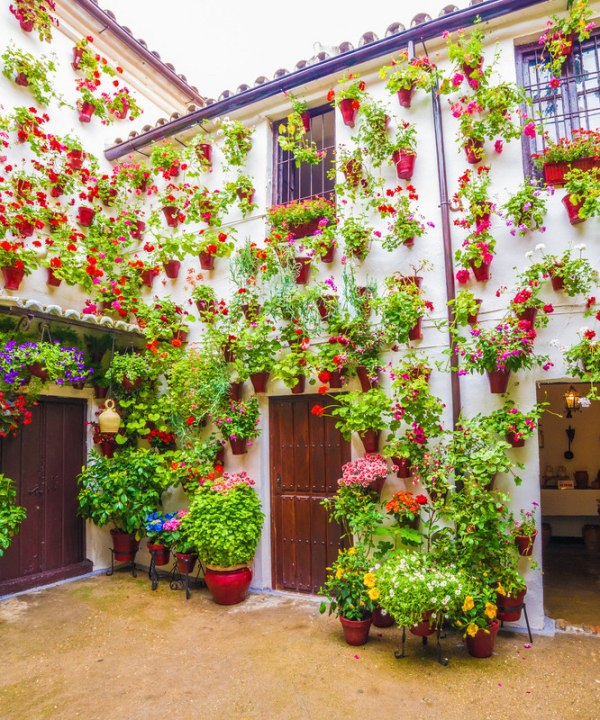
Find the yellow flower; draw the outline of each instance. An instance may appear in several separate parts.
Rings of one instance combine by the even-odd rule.
[[[343,578],[343,572],[342,568],[338,567],[336,571],[336,579],[340,579]]]
[[[499,583],[496,589],[496,592],[504,596],[506,595],[506,591],[500,583]]]
[[[380,596],[380,592],[378,588],[374,587],[368,591],[369,598],[374,601],[378,599]]]
[[[348,549],[347,554],[350,555],[355,555],[356,553],[357,552],[355,547],[352,547]]]
[[[372,588],[374,587],[376,582],[376,578],[374,574],[370,572],[366,574],[365,574],[363,579],[364,585],[368,588]]]
[[[496,616],[497,612],[497,608],[495,604],[488,602],[487,602],[485,607],[485,611],[484,612],[487,617],[493,620]]]
[[[470,623],[467,627],[466,630],[467,634],[471,636],[475,636],[480,628],[474,623]]]
[[[472,609],[474,608],[474,601],[472,596],[467,596],[462,607],[463,612],[467,612]]]

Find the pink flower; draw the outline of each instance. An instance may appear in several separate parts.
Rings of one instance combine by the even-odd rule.
[[[503,149],[503,139],[499,139],[495,141],[494,148],[495,152],[499,154],[502,153]]]
[[[536,136],[536,127],[534,121],[530,121],[524,126],[523,130],[523,134],[527,137],[531,138],[535,138]]]
[[[558,88],[560,85],[560,79],[557,77],[552,77],[549,83],[550,87],[554,89]]]
[[[456,278],[459,284],[465,284],[469,281],[470,277],[470,273],[467,269],[462,269],[456,272]]]
[[[552,304],[550,303],[543,305],[543,309],[544,313],[549,314],[553,312],[554,312],[554,308]]]

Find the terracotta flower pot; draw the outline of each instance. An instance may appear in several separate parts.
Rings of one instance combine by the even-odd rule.
[[[306,380],[305,376],[299,376],[295,385],[291,389],[292,394],[303,394],[305,390],[305,386]]]
[[[247,440],[244,438],[238,438],[234,436],[230,436],[229,439],[231,450],[233,455],[240,455],[247,454]]]
[[[51,268],[47,268],[47,278],[46,282],[48,286],[54,287],[58,287],[62,284],[62,279],[58,277],[54,274],[54,270]]]
[[[27,238],[32,236],[35,229],[34,224],[26,220],[22,220],[18,222],[15,222],[14,229],[17,235],[22,239]]]
[[[306,222],[295,225],[291,225],[288,229],[294,238],[300,238],[310,236],[314,234],[319,228],[319,223],[322,218],[314,218]]]
[[[399,179],[410,180],[413,175],[416,158],[416,154],[399,150],[393,152],[392,158],[396,168],[397,176]]]
[[[377,453],[379,449],[380,430],[367,430],[362,433],[358,433],[360,438],[362,442],[366,453]]]
[[[184,574],[190,574],[193,572],[198,556],[195,554],[181,553],[177,552],[175,553],[177,560],[177,566],[179,573]]]
[[[228,569],[215,570],[207,566],[204,575],[206,584],[212,596],[215,603],[222,605],[231,605],[240,603],[245,599],[252,579],[252,571],[246,567],[232,570]]]
[[[113,440],[102,440],[99,444],[101,454],[105,457],[109,458],[113,458],[116,448],[116,442]]]
[[[21,29],[25,32],[30,32],[33,30],[34,22],[33,20],[23,20],[23,19],[18,21]]]
[[[159,543],[153,544],[148,542],[147,547],[148,551],[154,556],[155,564],[158,566],[163,566],[169,564],[171,555],[168,547],[163,544]]]
[[[490,624],[487,632],[483,629],[479,629],[475,636],[466,635],[465,639],[468,652],[473,657],[481,659],[490,657],[493,653],[496,636],[500,625],[499,621],[495,620]]]
[[[354,159],[350,159],[342,168],[343,173],[347,184],[351,187],[357,187],[362,177],[363,166],[361,161]]]
[[[330,373],[329,386],[332,389],[341,389],[343,385],[344,375],[342,371],[333,371]]]
[[[86,102],[82,102],[79,108],[79,121],[83,123],[89,123],[95,111],[95,107],[93,104]]]
[[[373,612],[372,617],[372,625],[379,628],[392,627],[395,623],[395,622],[391,615],[388,614],[384,609],[379,606],[376,606]]]
[[[269,377],[269,372],[267,371],[265,372],[258,372],[250,374],[250,379],[254,389],[255,393],[266,393],[267,389],[267,385]]]
[[[349,127],[354,128],[358,112],[357,101],[346,97],[339,102],[339,107],[344,124]]]
[[[179,223],[179,209],[175,206],[162,206],[162,212],[168,227],[177,227]]]
[[[410,88],[406,89],[402,88],[397,91],[397,95],[400,106],[406,108],[410,108],[415,88],[413,83]]]
[[[307,284],[309,279],[311,266],[311,258],[303,256],[297,256],[295,260],[296,262],[296,284],[303,285]]]
[[[84,49],[79,47],[72,47],[73,57],[71,65],[74,70],[78,70],[80,65],[81,60],[83,55]]]
[[[483,159],[484,155],[482,151],[484,145],[483,141],[478,140],[469,138],[466,143],[464,147],[467,160],[468,164],[476,164],[480,163]]]
[[[499,621],[508,622],[515,622],[519,620],[521,616],[522,608],[527,589],[525,588],[515,595],[505,595],[497,594],[496,599],[496,604],[498,608],[497,616]]]
[[[95,210],[86,206],[78,206],[77,221],[81,226],[85,227],[89,227],[92,223],[94,219],[95,215]]]
[[[7,266],[1,267],[4,281],[4,290],[18,290],[25,275],[25,270],[22,268],[18,268]]]
[[[339,619],[342,625],[343,632],[346,643],[353,646],[360,646],[367,643],[372,619],[372,615],[363,620],[352,620],[339,616]]]
[[[492,371],[486,371],[488,378],[490,390],[491,394],[500,394],[506,392],[511,372],[510,370],[494,370]]]
[[[215,255],[208,253],[204,252],[200,252],[199,257],[201,269],[206,270],[213,270],[215,261]]]
[[[171,259],[163,264],[164,270],[167,277],[171,279],[177,279],[180,271],[181,263],[178,259]]]
[[[240,201],[245,201],[250,204],[252,204],[254,200],[255,193],[255,189],[247,190],[238,188],[236,193]]]
[[[562,198],[562,202],[567,212],[569,221],[571,225],[574,225],[585,222],[586,218],[580,217],[580,211],[583,205],[583,202],[576,203],[571,200],[571,196],[567,195]]]
[[[107,396],[108,392],[108,388],[100,385],[93,385],[94,397],[96,399],[105,399]]]
[[[139,547],[139,542],[132,536],[126,533],[113,529],[110,532],[112,537],[114,553],[114,559],[119,562],[132,562]]]
[[[554,291],[560,291],[564,290],[564,279],[562,276],[551,274],[551,284]]]
[[[408,336],[409,340],[413,341],[422,340],[422,320],[420,317],[417,322],[409,331]]]
[[[514,432],[507,432],[506,435],[506,439],[513,448],[522,448],[525,444],[525,439],[521,437],[519,439]]]
[[[400,457],[393,457],[391,459],[393,465],[396,470],[396,474],[398,478],[402,479],[406,479],[411,477],[411,463],[408,458]]]
[[[532,535],[519,535],[515,536],[515,541],[520,555],[526,557],[532,556],[534,543],[538,533],[536,529]]]
[[[419,637],[426,637],[432,635],[436,630],[435,626],[432,626],[430,623],[432,612],[427,612],[422,615],[422,620],[410,627],[409,628],[409,632]]]
[[[479,266],[475,265],[475,262],[471,260],[469,264],[474,275],[476,280],[481,282],[485,282],[490,280],[490,269],[491,263],[482,262]]]

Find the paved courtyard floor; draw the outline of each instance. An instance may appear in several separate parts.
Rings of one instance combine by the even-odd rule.
[[[318,604],[308,599],[252,593],[244,604],[228,608],[213,604],[206,589],[194,590],[189,601],[163,581],[153,593],[146,577],[120,573],[111,578],[98,576],[4,600],[0,605],[0,719],[5,720],[35,720],[39,718],[129,720],[176,718],[180,720],[390,720],[400,718],[447,720],[595,720],[600,714],[600,638],[569,635],[535,638],[531,648],[522,634],[500,633],[493,658],[483,660],[470,659],[459,637],[450,633],[442,644],[450,662],[446,668],[435,662],[434,646],[424,647],[411,635],[407,645],[408,658],[398,660],[393,656],[401,635],[399,629],[372,629],[369,644],[354,649],[344,643],[338,621],[318,614]]]

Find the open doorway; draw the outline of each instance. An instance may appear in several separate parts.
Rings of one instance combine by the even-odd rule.
[[[589,384],[569,380],[562,382],[538,383],[538,401],[548,401],[550,413],[545,413],[540,426],[540,469],[545,613],[551,618],[564,620],[570,626],[600,626],[600,401],[586,401]]]

